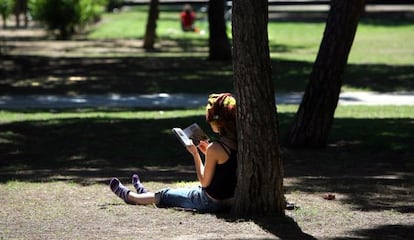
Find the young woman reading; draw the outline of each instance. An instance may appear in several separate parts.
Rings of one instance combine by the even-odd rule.
[[[213,131],[219,135],[218,139],[211,142],[201,141],[198,146],[192,145],[187,147],[188,151],[193,157],[196,172],[200,185],[199,187],[189,188],[180,188],[174,189],[168,188],[155,192],[149,192],[142,184],[137,174],[132,175],[132,182],[136,192],[134,192],[125,187],[117,178],[113,178],[110,182],[110,187],[113,192],[127,203],[140,205],[153,204],[159,207],[175,207],[193,210],[202,213],[218,212],[228,209],[231,205],[237,181],[237,177],[236,173],[237,163],[236,108],[236,102],[234,97],[229,93],[222,93],[220,94],[211,94],[208,99],[208,103],[206,107],[206,119]],[[204,154],[205,158],[204,162],[199,154]]]

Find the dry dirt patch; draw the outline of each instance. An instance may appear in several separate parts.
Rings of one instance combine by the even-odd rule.
[[[364,237],[366,235],[364,239],[405,239],[404,234],[413,234],[414,213],[401,213],[393,210],[381,211],[363,211],[343,202],[348,196],[341,194],[336,194],[336,200],[328,201],[322,198],[320,193],[307,193],[299,191],[291,192],[286,195],[287,199],[296,203],[299,208],[295,210],[286,212],[289,219],[277,219],[234,220],[224,216],[204,215],[170,209],[158,209],[152,206],[137,206],[127,205],[110,192],[108,186],[101,184],[96,184],[85,186],[74,183],[62,182],[48,182],[40,183],[12,182],[0,185],[0,201],[2,205],[0,212],[0,238],[9,239],[169,239],[322,239],[344,239]],[[155,189],[166,185],[158,182],[151,182],[146,185]],[[295,181],[286,178],[286,186]],[[382,236],[394,236],[394,238],[383,238]],[[167,186],[177,187],[174,183]],[[388,227],[386,231],[380,229]]]

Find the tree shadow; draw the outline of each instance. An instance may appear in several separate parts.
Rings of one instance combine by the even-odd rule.
[[[107,58],[103,57],[91,58],[66,58],[58,59],[46,57],[4,56],[0,84],[3,94],[85,94],[132,93],[136,94],[143,93],[158,93],[162,92],[175,93],[202,93],[220,91],[231,91],[233,87],[231,75],[231,63],[219,62],[206,62],[204,58],[196,57],[133,57]]]
[[[372,17],[362,16],[361,21],[360,19],[360,24],[376,26],[402,26],[411,25],[413,24],[412,20],[414,16],[412,11],[404,11],[400,12],[380,12],[375,14],[376,17]]]
[[[316,238],[302,231],[302,229],[298,225],[292,218],[287,216],[283,217],[262,216],[258,217],[253,216],[248,219],[242,219],[233,217],[227,213],[220,213],[215,216],[229,222],[252,221],[264,230],[272,234],[282,240],[315,240]]]
[[[301,191],[312,193],[325,193],[330,192],[345,196],[337,200],[349,205],[353,208],[364,211],[373,211],[390,210],[405,213],[414,213],[412,194],[414,190],[414,165],[412,161],[414,153],[411,147],[414,142],[414,136],[409,129],[413,128],[412,119],[406,119],[335,119],[329,146],[323,149],[284,149],[283,155],[285,172],[285,177],[295,177],[295,184],[286,187],[287,192]],[[363,125],[363,131],[360,130]]]
[[[298,225],[292,218],[288,217],[279,218],[273,217],[262,217],[258,218],[254,218],[253,221],[263,229],[269,232],[283,240],[295,240],[299,239],[304,240],[315,240],[316,238],[302,231],[302,230]]]
[[[133,94],[158,93],[162,92],[175,93],[190,93],[207,94],[213,92],[233,91],[233,85],[232,66],[231,62],[216,62],[208,61],[203,57],[92,57],[57,58],[34,56],[10,56],[3,56],[0,85],[2,94],[109,94],[114,93]],[[413,73],[414,66],[404,66],[356,64],[349,64],[344,77],[344,85],[358,88],[369,89],[375,91],[414,91]],[[272,67],[277,74],[272,75],[278,91],[284,92],[289,91],[301,92],[305,87],[312,69],[312,63],[302,61],[272,60]],[[289,49],[280,49],[280,51],[289,51]]]
[[[146,181],[171,182],[195,180],[194,169],[187,153],[170,131],[171,127],[188,125],[197,121],[205,131],[209,129],[202,116],[178,117],[162,119],[127,119],[108,117],[74,118],[24,121],[0,124],[0,183],[14,180],[32,182],[66,181],[84,185],[100,183],[105,185],[112,176],[122,176],[121,181],[127,181],[132,173],[139,172]],[[414,138],[410,130],[414,127],[411,119],[355,119],[339,118],[335,120],[329,147],[322,149],[283,149],[285,178],[295,178],[295,182],[285,186],[286,193],[298,191],[316,194],[330,192],[343,196],[336,200],[362,211],[380,211],[387,210],[413,214],[412,197],[414,182],[414,166],[412,161],[414,153],[411,148]],[[315,239],[311,236],[303,232],[291,218],[251,218],[255,223],[267,231],[282,239]],[[356,231],[355,235],[368,236],[384,233],[400,230],[407,232],[413,231],[411,226],[391,227]],[[279,114],[282,132],[286,130],[294,114]],[[364,126],[364,131],[359,130]]]
[[[57,180],[77,182],[81,184],[105,181],[111,172],[118,172],[122,176],[139,169],[148,181],[169,181],[194,180],[192,165],[187,153],[171,132],[171,128],[178,126],[185,127],[196,121],[209,133],[210,129],[204,121],[204,117],[200,116],[141,119],[126,119],[114,117],[68,118],[51,118],[47,120],[33,120],[0,124],[0,182],[6,182],[11,180],[34,181],[50,181]],[[313,193],[334,192],[348,197],[338,200],[365,211],[384,210],[395,210],[403,213],[414,211],[411,204],[414,181],[414,166],[411,161],[414,157],[414,153],[411,148],[414,138],[411,132],[413,125],[412,119],[339,119],[335,120],[329,147],[322,149],[283,149],[285,177],[297,179],[294,184],[286,186],[286,192],[299,191]],[[281,136],[291,121],[294,114],[279,114]],[[360,131],[360,126],[365,126],[364,131]]]
[[[388,240],[401,240],[408,239],[414,235],[414,225],[405,225],[398,224],[394,225],[382,225],[375,228],[369,229],[362,229],[351,232],[356,237],[349,237],[343,238],[345,237],[331,238],[334,240],[341,240],[350,239],[348,240],[357,239],[365,239]]]
[[[0,124],[0,183],[14,180],[34,182],[67,181],[85,185],[95,183],[105,183],[113,176],[130,176],[133,172],[138,172],[148,181],[173,182],[195,180],[194,168],[185,149],[171,132],[171,128],[179,126],[184,127],[196,122],[211,134],[203,116],[183,117],[176,116],[168,119],[121,119],[108,117],[80,119],[76,118],[41,120]]]
[[[414,91],[414,74],[413,76],[414,69],[414,65],[406,65],[398,66],[382,64],[348,64],[344,78],[344,85],[347,85],[358,88],[367,89],[380,92],[399,91]]]

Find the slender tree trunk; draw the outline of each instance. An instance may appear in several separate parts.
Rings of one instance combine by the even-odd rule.
[[[209,30],[210,34],[209,39],[209,60],[232,60],[231,47],[227,34],[226,29],[226,24],[224,16],[225,10],[225,5],[226,1],[220,0],[210,0],[209,3],[208,13],[209,25]]]
[[[257,215],[272,215],[283,216],[285,204],[283,189],[283,174],[279,148],[277,111],[275,107],[274,88],[271,78],[271,65],[269,52],[267,27],[268,19],[268,3],[264,0],[238,0],[233,2],[233,18],[234,74],[237,104],[238,154],[238,183],[235,195],[235,204],[233,208],[233,213],[238,216],[249,217]]]
[[[20,26],[20,20],[21,4],[21,0],[15,0],[15,4],[14,9],[15,19],[16,27],[19,28]]]
[[[2,15],[3,25],[3,29],[6,29],[7,27],[7,19],[6,15]]]
[[[24,8],[22,9],[24,16],[24,27],[27,28],[28,26],[29,21],[28,12],[28,0],[24,0],[22,4],[24,5],[22,7]]]
[[[156,36],[156,22],[158,18],[159,12],[158,6],[160,1],[156,0],[151,0],[150,4],[148,17],[147,20],[146,31],[144,39],[144,43],[143,47],[146,49],[153,49],[154,47]]]
[[[354,38],[360,16],[364,8],[364,0],[332,0],[324,34],[314,66],[300,106],[293,123],[288,134],[286,145],[293,147],[322,147],[326,145],[331,128],[341,89],[344,71],[346,66],[348,57]]]

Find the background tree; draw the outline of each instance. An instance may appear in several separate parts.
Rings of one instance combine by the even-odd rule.
[[[301,103],[287,137],[287,146],[296,147],[322,147],[326,145],[337,105],[342,84],[343,76],[348,57],[354,38],[360,16],[364,8],[364,0],[332,0],[323,37],[313,69]]]
[[[225,13],[226,0],[210,0],[209,3],[208,13],[209,29],[210,34],[209,39],[209,60],[231,60],[232,58],[231,49],[231,45],[228,38],[226,30],[226,22],[224,17]]]
[[[149,12],[147,20],[146,30],[144,38],[144,43],[143,47],[146,49],[153,49],[154,47],[156,36],[156,24],[159,14],[159,10],[158,5],[159,7],[159,1],[157,0],[151,0],[150,3]]]
[[[28,27],[29,16],[28,15],[28,0],[14,0],[15,4],[14,5],[14,10],[16,25],[16,27],[20,27],[20,15],[23,15],[24,25],[24,27]]]
[[[233,38],[233,60],[234,76],[237,104],[238,152],[238,184],[235,195],[235,204],[232,212],[238,216],[271,215],[283,216],[285,204],[283,189],[283,175],[278,136],[278,121],[274,95],[274,87],[271,78],[271,65],[269,52],[267,27],[268,21],[268,2],[264,0],[238,0],[233,2],[233,26],[232,30]]]
[[[14,4],[13,0],[0,0],[0,13],[2,17],[3,23],[3,28],[6,28],[7,26],[7,19],[11,13],[13,8]]]
[[[30,0],[29,3],[30,12],[34,19],[39,21],[46,25],[50,31],[54,32],[56,29],[59,33],[56,38],[63,39],[69,39],[77,31],[82,29],[87,24],[99,18],[104,9],[104,7],[101,2],[90,0],[62,0],[58,1],[54,0]]]

